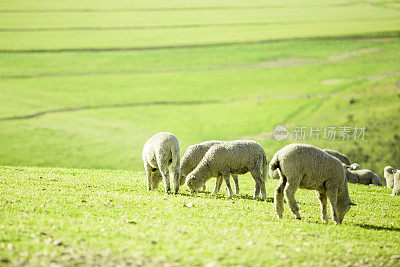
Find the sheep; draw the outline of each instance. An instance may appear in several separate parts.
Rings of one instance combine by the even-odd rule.
[[[345,170],[346,176],[347,181],[350,183],[354,183],[367,185],[371,185],[382,186],[382,183],[379,177],[371,171],[366,169],[356,170],[352,170],[349,166],[345,165],[343,165]]]
[[[196,168],[199,163],[209,149],[211,147],[216,144],[224,143],[224,141],[210,140],[212,141],[207,141],[194,145],[189,146],[181,160],[180,171],[182,178],[186,178],[187,175]],[[235,184],[235,188],[236,194],[239,194],[238,174],[231,174]],[[215,187],[211,195],[215,195],[222,183],[222,181],[218,181],[222,178],[217,178]],[[201,190],[205,191],[205,184]]]
[[[279,174],[277,170],[272,170],[270,168],[268,173],[270,178],[273,179],[280,179]]]
[[[363,168],[357,163],[353,163],[348,167],[352,170],[362,170]]]
[[[160,132],[148,139],[143,147],[142,156],[147,177],[147,189],[150,190],[158,188],[158,184],[161,180],[161,176],[164,182],[165,192],[171,193],[169,172],[168,168],[171,164],[171,169],[174,188],[174,194],[178,193],[180,184],[183,182],[180,178],[180,149],[178,140],[172,133],[166,132]]]
[[[230,174],[243,174],[250,172],[256,183],[254,197],[256,199],[258,198],[261,190],[262,198],[264,201],[266,198],[266,191],[265,186],[267,171],[267,162],[265,150],[257,142],[249,140],[236,140],[214,145],[206,153],[196,168],[187,176],[186,183],[192,193],[196,193],[199,188],[204,185],[206,181],[212,177],[222,177],[226,182],[229,192],[228,196],[232,198],[233,194],[229,180]]]
[[[394,186],[394,176],[398,170],[397,170],[390,166],[386,166],[384,169],[384,177],[386,181],[386,186],[389,188],[393,188]]]
[[[393,190],[391,196],[400,195],[400,171],[397,171],[394,176],[394,183]]]
[[[322,150],[311,145],[301,144],[290,144],[278,151],[273,157],[270,163],[269,168],[273,170],[277,170],[280,176],[280,180],[275,190],[275,208],[279,219],[282,218],[284,209],[283,204],[284,194],[291,209],[297,219],[301,219],[298,206],[294,196],[297,188],[312,190],[316,190],[316,192],[321,204],[321,216],[324,221],[328,223],[327,208],[326,210],[328,196],[332,207],[333,219],[337,225],[341,223],[346,213],[350,210],[351,206],[356,204],[351,201],[348,191],[344,169],[340,161]]]
[[[323,151],[336,158],[343,163],[347,165],[349,165],[351,164],[347,156],[337,151],[329,149],[323,149]]]

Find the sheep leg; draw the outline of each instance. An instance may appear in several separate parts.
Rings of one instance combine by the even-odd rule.
[[[180,167],[178,162],[173,160],[171,168],[172,172],[174,189],[174,194],[178,194],[179,190],[180,182]]]
[[[228,191],[228,197],[232,197],[233,195],[233,193],[230,182],[230,175],[229,173],[225,174],[227,173],[223,174],[223,178],[225,181]]]
[[[265,200],[267,196],[266,195],[266,187],[264,179],[261,184],[261,188],[262,200]]]
[[[205,185],[201,187],[201,191],[206,191],[206,185]]]
[[[235,185],[235,190],[237,196],[239,193],[239,186],[238,175],[236,174],[231,174],[232,177],[234,181]]]
[[[216,195],[219,191],[222,184],[222,177],[218,177],[217,176],[215,185],[214,190],[213,190],[211,195],[214,195],[212,196]]]
[[[327,209],[327,197],[325,192],[322,192],[316,191],[316,193],[320,201],[321,205],[321,218],[326,222],[328,222]]]
[[[340,223],[340,222],[338,218],[337,207],[337,191],[339,190],[332,189],[328,189],[326,192],[327,195],[330,201],[332,209],[333,219],[337,225],[338,224]]]
[[[263,170],[262,174],[260,171],[259,175],[260,174],[261,186],[260,184],[261,188],[262,200],[265,200],[267,198],[266,191],[266,184],[265,186],[266,180],[266,175],[265,178],[263,174],[265,174],[266,170]],[[259,169],[263,169],[262,164]]]
[[[147,177],[147,189],[149,192],[152,188],[152,178],[151,180],[152,176],[151,169],[152,169],[150,165],[147,163],[144,165]]]
[[[280,217],[280,220],[283,216],[284,206],[284,189],[286,185],[286,177],[281,177],[279,181],[278,185],[275,190],[275,208],[279,219]]]
[[[171,192],[170,184],[170,180],[168,166],[168,160],[163,160],[159,158],[157,158],[157,162],[159,169],[160,172],[162,176],[164,184],[165,190],[165,191],[167,194]]]
[[[260,187],[261,185],[259,181],[255,181],[255,187],[253,199],[258,199],[260,192]]]
[[[299,213],[299,210],[297,202],[295,199],[295,193],[298,187],[298,185],[296,184],[290,184],[288,183],[285,188],[284,191],[287,201],[292,212],[296,217],[296,219],[301,220],[301,217]]]
[[[251,174],[256,183],[255,186],[254,199],[258,199],[261,189],[263,183],[262,182],[262,175],[260,171],[260,170],[251,171]],[[264,185],[264,192],[265,190],[265,183]],[[264,199],[264,194],[263,197]]]

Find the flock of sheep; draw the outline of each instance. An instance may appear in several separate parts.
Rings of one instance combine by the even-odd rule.
[[[261,199],[266,199],[267,161],[265,150],[255,141],[244,140],[228,141],[206,141],[189,147],[181,160],[179,143],[174,134],[167,132],[161,132],[148,139],[143,147],[142,157],[147,177],[147,190],[157,189],[159,183],[163,180],[166,193],[171,193],[169,168],[171,164],[171,175],[175,194],[179,193],[179,186],[186,184],[189,188],[191,193],[197,193],[200,189],[205,190],[205,183],[212,177],[217,178],[212,195],[217,194],[224,180],[228,189],[229,197],[233,196],[230,180],[231,175],[235,184],[235,193],[239,195],[239,188],[238,175],[250,172],[255,182],[254,200],[259,198],[261,192]],[[351,164],[346,156],[336,151],[327,149],[322,150],[311,145],[301,144],[290,144],[275,153],[269,165],[269,177],[280,180],[275,191],[275,208],[279,218],[283,216],[283,200],[285,196],[291,210],[297,219],[301,219],[298,206],[294,196],[297,188],[316,190],[321,206],[321,216],[324,221],[328,221],[327,210],[327,198],[331,203],[333,219],[337,224],[342,222],[345,215],[355,203],[351,201],[348,191],[347,182],[361,184],[383,186],[378,176],[369,170],[362,169],[360,165],[356,163]],[[387,187],[393,188],[392,195],[400,195],[400,171],[388,166],[383,169]]]

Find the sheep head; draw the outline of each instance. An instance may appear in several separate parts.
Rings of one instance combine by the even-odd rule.
[[[191,193],[197,193],[201,187],[205,184],[204,179],[201,178],[201,177],[193,175],[194,174],[190,174],[187,176],[186,183],[189,188]]]

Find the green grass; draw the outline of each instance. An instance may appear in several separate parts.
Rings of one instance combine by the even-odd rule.
[[[365,140],[328,141],[314,138],[303,142],[342,151],[354,162],[374,171],[383,179],[382,169],[388,164],[400,169],[400,33],[400,7],[398,1],[379,0],[331,1],[306,0],[270,1],[257,0],[243,1],[180,0],[168,1],[86,0],[54,1],[0,0],[0,166],[33,166],[31,167],[0,167],[0,263],[48,265],[52,262],[72,264],[113,265],[126,263],[155,265],[165,263],[184,265],[219,263],[223,265],[399,265],[399,230],[398,199],[389,197],[390,189],[349,185],[352,199],[359,205],[350,211],[343,225],[323,224],[319,218],[319,205],[313,192],[299,191],[297,196],[304,220],[296,222],[286,209],[284,220],[276,219],[271,194],[278,181],[268,181],[268,202],[250,200],[254,185],[249,174],[241,179],[241,195],[231,200],[224,197],[212,198],[204,192],[193,198],[183,186],[181,196],[164,196],[161,187],[155,192],[146,192],[140,151],[146,139],[160,131],[171,131],[179,138],[182,155],[189,145],[211,139],[229,140],[254,138],[265,148],[269,160],[280,147],[299,140],[276,141],[270,135],[276,125],[285,125],[292,132],[298,126],[314,127],[334,126],[367,127]],[[44,111],[48,113],[30,118],[14,119]],[[91,107],[77,111],[62,111],[64,108]],[[197,103],[177,105],[178,101],[201,101]],[[144,106],[117,106],[135,103],[149,104]],[[169,103],[162,105],[150,104],[157,101]],[[183,207],[193,201],[194,207]]]
[[[359,122],[368,127],[375,122],[375,114],[383,119],[390,116],[395,122],[398,115],[398,90],[395,84],[399,76],[399,38],[378,40],[312,41],[294,41],[265,44],[174,50],[145,51],[114,53],[32,54],[8,54],[0,55],[4,60],[0,63],[2,102],[1,111],[2,117],[30,114],[44,110],[73,106],[98,105],[159,101],[210,100],[235,98],[233,102],[180,106],[155,106],[99,109],[49,114],[32,119],[0,122],[1,163],[9,165],[61,166],[87,168],[119,168],[140,169],[142,165],[140,156],[143,142],[157,131],[170,131],[175,133],[181,142],[182,152],[191,144],[210,139],[232,140],[272,131],[277,123],[289,126],[341,125],[356,126]],[[352,159],[380,173],[385,164],[398,164],[399,155],[397,151],[388,153],[382,149],[377,156],[378,162],[365,159],[366,148],[362,155],[354,155]],[[374,147],[381,133],[395,132],[395,124],[388,124],[367,133],[366,141],[360,144]],[[325,143],[309,140],[316,145],[338,147],[350,155],[357,145],[347,142]],[[261,139],[269,158],[284,144],[270,139]],[[7,78],[7,75],[42,75],[37,78]],[[370,78],[376,75],[394,72],[393,76]],[[337,84],[324,84],[325,80],[340,79]],[[353,97],[360,101],[354,105],[348,103]],[[371,97],[375,108],[371,110],[368,102]],[[130,71],[146,71],[149,73],[125,73]],[[385,109],[384,113],[376,112],[380,107]],[[384,134],[391,141],[395,137]],[[319,98],[318,94],[325,94],[325,98]],[[349,116],[353,116],[353,121],[348,121]],[[357,52],[346,57],[346,53]],[[383,161],[382,154],[388,155]]]
[[[150,192],[146,191],[144,175],[138,172],[14,167],[0,167],[0,182],[0,221],[0,257],[3,263],[9,261],[20,264],[24,262],[47,264],[52,262],[70,265],[83,261],[100,263],[150,261],[173,262],[179,264],[205,264],[215,261],[223,265],[272,265],[276,266],[293,265],[322,265],[335,266],[344,264],[351,265],[399,265],[398,243],[400,239],[399,206],[397,199],[389,196],[389,189],[382,187],[371,187],[359,185],[349,185],[351,197],[358,205],[352,208],[341,225],[337,226],[331,221],[325,225],[319,217],[319,203],[313,191],[299,190],[296,196],[304,219],[300,221],[294,219],[285,203],[284,219],[276,219],[272,198],[277,181],[269,180],[267,184],[268,201],[255,201],[250,198],[255,185],[249,175],[240,176],[241,193],[237,197],[227,199],[225,187],[217,198],[210,197],[209,193],[200,193],[196,196],[191,196],[186,188],[182,188],[180,195],[164,195],[161,185],[158,190]],[[187,203],[193,203],[193,207],[187,207]],[[210,179],[209,191],[213,186]]]

